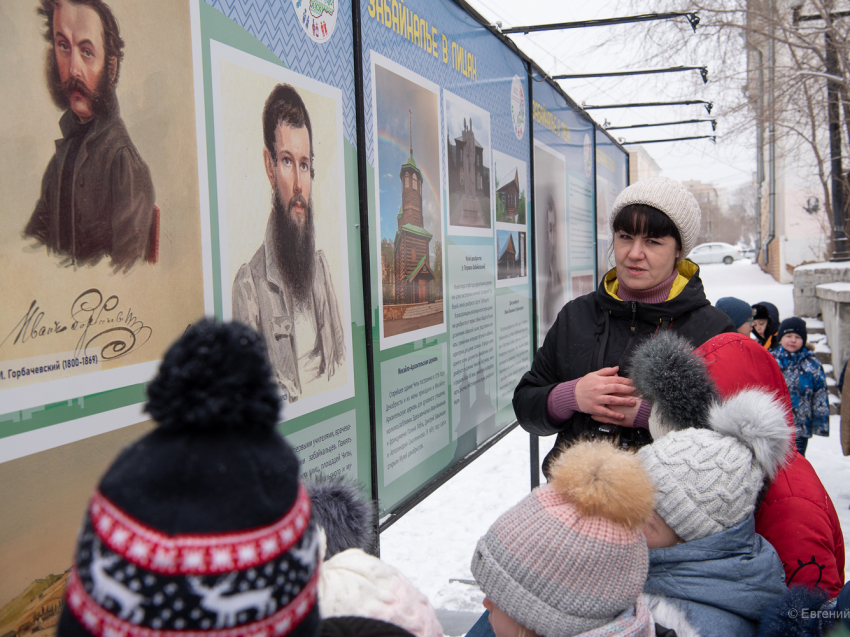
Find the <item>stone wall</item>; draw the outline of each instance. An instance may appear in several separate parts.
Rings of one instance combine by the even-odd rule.
[[[840,263],[825,262],[798,266],[794,271],[794,315],[802,317],[818,317],[821,313],[821,305],[816,290],[818,285],[840,282],[850,282],[850,262]]]
[[[837,378],[844,364],[850,356],[850,282],[837,282],[818,285],[816,289],[816,294],[825,328],[828,343],[832,352],[832,364]],[[795,277],[795,308],[796,306],[796,275]]]

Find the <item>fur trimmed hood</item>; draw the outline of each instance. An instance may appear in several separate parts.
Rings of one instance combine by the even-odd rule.
[[[742,637],[756,637],[758,624],[764,612],[780,599],[787,590],[783,578],[783,565],[774,548],[763,538],[755,533],[755,521],[750,515],[746,521],[734,528],[700,539],[649,551],[650,563],[644,593],[673,599],[674,606],[684,610],[687,622],[702,634]]]
[[[710,375],[703,361],[693,353],[693,347],[688,340],[671,331],[666,331],[644,341],[635,351],[632,357],[630,377],[639,394],[653,405],[650,421],[650,432],[655,439],[671,431],[692,427],[699,428],[708,428],[709,410],[717,395]]]
[[[674,599],[663,596],[643,593],[641,597],[649,609],[654,623],[667,629],[674,631],[677,637],[701,637],[700,633],[688,622],[686,609]]]
[[[322,559],[328,559],[341,552],[353,548],[358,548],[368,551],[372,549],[375,540],[374,525],[374,511],[372,503],[364,499],[357,485],[342,479],[326,479],[320,477],[311,482],[305,482],[305,486],[310,496],[313,508],[313,517],[324,532],[325,548]]]

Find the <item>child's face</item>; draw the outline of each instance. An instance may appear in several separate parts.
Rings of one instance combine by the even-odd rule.
[[[780,345],[787,351],[791,353],[799,351],[803,346],[803,339],[795,333],[786,333],[780,340]]]
[[[491,625],[493,631],[497,637],[522,637],[526,635],[530,637],[536,634],[523,627],[511,618],[488,598],[485,597],[483,604],[490,613],[488,619]]]
[[[640,526],[646,538],[648,548],[653,549],[670,547],[683,542],[683,541],[673,530],[660,516],[655,510],[649,519]]]
[[[759,318],[753,320],[752,327],[757,332],[760,337],[764,338],[764,332],[767,326],[768,320],[766,319],[757,319]]]

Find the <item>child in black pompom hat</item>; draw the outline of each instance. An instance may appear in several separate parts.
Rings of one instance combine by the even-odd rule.
[[[779,346],[771,352],[776,360],[784,376],[790,395],[795,426],[796,442],[797,449],[801,455],[805,455],[809,438],[813,435],[829,436],[829,409],[827,388],[824,369],[812,350],[806,348],[807,330],[805,321],[797,316],[785,320],[780,324],[777,334]]]
[[[308,495],[298,480],[299,460],[276,430],[280,403],[262,340],[253,330],[239,323],[221,325],[206,319],[190,328],[166,353],[158,374],[148,388],[147,410],[160,426],[122,452],[104,476],[93,497],[83,523],[58,629],[59,637],[90,634],[99,637],[149,637],[199,631],[219,636],[316,637],[320,619],[316,600],[319,542]]]

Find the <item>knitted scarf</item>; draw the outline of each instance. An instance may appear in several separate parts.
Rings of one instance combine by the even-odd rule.
[[[622,612],[614,621],[591,631],[583,633],[576,637],[648,637],[655,633],[651,614],[643,599],[638,599],[635,608]]]

